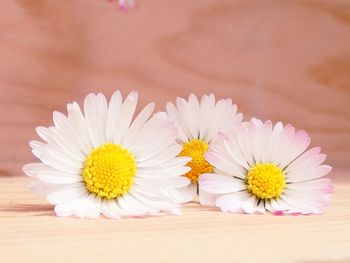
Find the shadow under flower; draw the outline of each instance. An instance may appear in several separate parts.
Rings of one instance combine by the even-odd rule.
[[[43,215],[49,216],[53,216],[55,215],[54,210],[54,206],[49,204],[24,204],[11,203],[7,204],[0,204],[0,212],[21,213],[36,213],[33,215],[38,216],[45,216]]]

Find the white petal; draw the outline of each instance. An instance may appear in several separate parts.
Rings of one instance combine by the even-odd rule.
[[[165,178],[178,177],[190,171],[191,169],[190,167],[186,166],[174,166],[172,167],[166,167],[165,169],[162,167],[157,167],[145,169],[138,169],[137,173],[137,177],[144,178],[155,178],[153,179],[160,178]]]
[[[263,122],[255,118],[251,118],[251,125],[249,130],[248,131],[247,135],[249,138],[250,147],[249,147],[255,161],[255,162],[260,163],[263,158],[262,159],[263,151],[262,144],[263,138],[262,140],[261,136],[264,127]]]
[[[176,169],[177,167],[181,167],[187,165],[189,161],[190,162],[192,158],[190,157],[183,156],[177,157],[175,156],[171,159],[166,161],[159,164],[159,166],[146,167],[140,168],[146,171],[148,170],[159,169]]]
[[[175,123],[178,129],[179,134],[178,136],[180,140],[184,142],[189,140],[187,139],[190,138],[191,135],[189,130],[184,121],[181,114],[178,112],[176,108],[172,103],[168,102],[166,105],[166,109],[169,116]]]
[[[133,196],[134,196],[143,203],[159,210],[168,211],[178,208],[178,205],[172,202],[169,202],[165,200],[161,200],[160,198],[156,198],[152,197],[142,194],[137,191],[134,191],[132,192]]]
[[[192,139],[194,138],[198,138],[198,128],[195,123],[198,115],[199,109],[197,104],[191,105],[185,100],[182,98],[177,97],[176,102],[179,114],[183,115],[182,116],[182,119],[190,134],[190,138]]]
[[[114,198],[113,200],[109,200],[107,203],[107,205],[111,214],[113,217],[114,218],[126,216],[128,216],[128,213],[120,208],[119,204],[118,203]]]
[[[243,117],[244,116],[240,113],[237,114],[237,105],[233,104],[231,99],[226,99],[226,108],[225,113],[223,116],[219,116],[222,118],[222,123],[217,127],[221,127],[217,130],[220,132],[220,131],[224,133],[228,132],[229,130],[236,129],[236,128],[241,122]]]
[[[78,142],[80,146],[80,150],[86,155],[88,155],[92,149],[94,147],[93,146],[89,138],[88,132],[87,130],[86,123],[85,119],[80,110],[79,111],[72,109],[68,111],[68,116],[72,130],[75,135],[75,137]]]
[[[122,140],[130,126],[133,116],[135,112],[138,99],[138,93],[134,91],[128,95],[123,104],[120,111],[120,117],[118,117],[118,126],[115,132],[114,137],[114,143],[118,144],[122,142]]]
[[[162,186],[168,186],[176,188],[187,186],[190,182],[188,178],[184,177],[180,177],[160,178],[145,178],[135,177],[134,181],[136,185],[137,184],[143,186],[155,186],[153,187]]]
[[[261,150],[261,154],[260,159],[261,157],[261,162],[264,163],[269,161],[269,154],[267,154],[267,153],[270,148],[271,143],[272,139],[272,122],[269,120],[267,120],[264,124],[262,129],[261,131],[260,144]]]
[[[318,179],[305,182],[295,183],[287,184],[287,188],[290,189],[300,190],[305,191],[314,191],[322,193],[332,193],[333,191],[333,187],[331,183],[331,179],[327,178],[321,178],[323,179]]]
[[[45,196],[51,193],[52,192],[59,190],[62,188],[62,185],[50,184],[36,180],[28,183],[28,188],[33,192],[42,196]]]
[[[84,111],[86,123],[86,126],[90,140],[91,143],[95,148],[103,144],[105,140],[104,139],[104,135],[103,130],[101,124],[101,118],[99,108],[99,102],[97,97],[95,94],[91,93],[92,94],[87,95],[84,101]]]
[[[44,140],[46,143],[50,139],[51,135],[48,128],[40,126],[36,128],[36,131],[40,138]]]
[[[186,203],[192,201],[195,197],[197,193],[197,185],[193,183],[188,184],[190,185],[180,188],[173,189],[174,193],[173,192],[173,197],[174,197],[177,203]]]
[[[158,134],[155,134],[153,138],[149,138],[149,142],[138,148],[133,151],[135,154],[137,161],[141,162],[150,158],[156,154],[162,151],[174,143],[177,136],[177,132],[176,128],[170,126],[170,127],[166,129],[162,129]]]
[[[279,212],[286,211],[290,208],[283,203],[284,202],[279,202],[279,200],[277,199],[272,199],[271,198],[270,203],[272,210],[271,212],[276,213],[274,212]]]
[[[171,144],[173,144],[177,135],[177,129],[174,124],[167,116],[165,113],[157,113],[152,116],[139,131],[130,145],[131,151],[136,153],[142,151],[140,152],[147,150],[151,146],[155,147],[154,144],[159,145],[158,136],[162,135],[164,140],[165,139],[170,136],[172,142],[164,146],[162,146],[158,152],[167,147]],[[175,136],[175,138],[172,137]]]
[[[224,175],[216,174],[202,174],[199,179],[199,180],[200,189],[202,189],[207,192],[213,194],[223,194],[235,192],[243,190],[247,188],[243,180],[239,179],[235,179],[235,178]]]
[[[87,192],[77,198],[66,202],[57,204],[54,209],[55,212],[57,216],[62,216],[64,217],[73,215],[74,213],[75,208],[79,205],[81,201],[85,200],[88,196],[89,195]]]
[[[209,128],[209,130],[205,139],[208,141],[211,141],[217,134],[221,129],[224,122],[227,121],[226,118],[221,117],[224,116],[225,112],[228,107],[226,106],[228,106],[225,100],[219,100],[216,104],[216,105],[213,112],[211,114],[211,122]]]
[[[102,93],[98,93],[97,96],[97,102],[98,108],[97,108],[99,119],[99,135],[101,139],[101,144],[106,143],[107,139],[106,135],[107,133],[106,129],[107,129],[108,108],[108,106],[106,98]]]
[[[90,216],[94,216],[94,215],[93,211],[90,210],[94,207],[98,207],[96,202],[95,201],[95,194],[90,194],[89,196],[84,199],[81,200],[81,201],[74,210],[73,214],[78,217],[83,218]]]
[[[43,163],[55,169],[56,169],[65,173],[74,174],[80,174],[81,170],[81,168],[79,167],[75,167],[75,165],[71,163],[67,163],[69,162],[68,160],[62,161],[64,160],[59,159],[60,154],[55,155],[55,151],[51,151],[47,154],[46,149],[43,149],[37,156]]]
[[[302,163],[296,167],[289,169],[290,174],[291,173],[298,173],[298,172],[312,168],[316,168],[317,167],[325,161],[326,157],[326,155],[324,154],[319,154]],[[284,172],[288,174],[286,171]]]
[[[302,214],[310,214],[314,213],[318,214],[323,212],[321,211],[328,205],[329,201],[329,199],[325,196],[317,194],[311,193],[305,193],[289,189],[286,189],[284,195],[282,195],[282,199],[283,199],[289,204],[297,209],[297,211],[301,213]]]
[[[241,213],[241,207],[243,203],[251,198],[251,195],[249,194],[245,191],[241,191],[241,192],[226,194],[219,196],[215,201],[215,205],[225,212],[240,213]]]
[[[217,148],[211,147],[209,151],[205,154],[205,157],[209,163],[210,163],[217,169],[238,178],[245,178],[244,169],[236,162],[227,158],[226,153],[225,155],[219,152],[219,148]]]
[[[177,136],[177,129],[174,125],[172,121],[165,116],[165,117],[161,114],[156,114],[147,123],[144,127],[139,133],[141,134],[133,143],[130,147],[131,150],[135,155],[137,162],[140,163],[152,158],[154,156],[158,155],[173,145]]]
[[[115,210],[110,208],[108,203],[111,202],[115,203],[115,207],[118,205],[114,199],[110,200],[104,199],[103,201],[102,199],[101,209],[101,213],[107,217],[107,218],[116,219],[120,219],[121,217],[119,213]],[[114,204],[110,205],[113,206],[113,205]]]
[[[154,212],[159,211],[156,209],[148,206],[141,202],[130,193],[129,193],[117,199],[120,206],[123,210],[128,212],[130,216],[139,216],[148,214],[150,212]]]
[[[75,110],[81,113],[81,110],[79,104],[77,102],[73,101],[72,103],[68,103],[67,106],[67,112],[72,111],[70,110]]]
[[[199,188],[199,194],[198,192],[199,197],[199,201],[201,205],[208,206],[213,206],[215,205],[215,201],[216,195],[207,192],[200,187]]]
[[[100,215],[101,211],[101,203],[102,201],[100,197],[96,196],[94,196],[94,198],[89,199],[89,203],[86,210],[85,215],[87,218],[91,218],[92,219],[96,218]]]
[[[249,199],[242,202],[241,208],[244,213],[252,214],[257,212],[257,199],[253,196],[252,195]]]
[[[230,133],[231,136],[229,137],[222,133],[218,134],[222,144],[218,144],[218,149],[222,148],[226,152],[231,156],[233,160],[244,168],[248,170],[255,161],[254,161],[252,153],[250,149],[250,144],[248,136],[244,132],[241,127],[240,127]],[[214,146],[212,146],[214,151],[217,151],[214,144]],[[208,152],[211,151],[210,147]]]
[[[119,90],[118,90],[113,93],[110,102],[108,106],[107,118],[106,129],[106,140],[110,142],[112,142],[116,133],[117,127],[119,122],[120,112],[122,104],[122,98],[121,94]]]
[[[142,196],[146,196],[154,198],[163,198],[162,193],[165,188],[166,188],[168,191],[169,187],[159,187],[149,186],[145,186],[134,184],[132,188],[130,190],[130,194],[131,192],[134,196],[135,193],[141,194]]]
[[[316,147],[309,150],[301,155],[287,166],[285,170],[286,174],[287,173],[294,170],[299,168],[300,167],[304,167],[304,165],[309,163],[311,158],[312,159],[317,158],[319,155],[321,149],[320,147]]]
[[[295,134],[295,130],[293,126],[289,125],[286,125],[281,131],[281,132],[277,134],[274,143],[273,147],[274,147],[272,152],[270,161],[273,163],[280,163],[281,156],[285,156],[288,151],[288,150],[294,139]]]
[[[54,204],[65,203],[65,202],[77,199],[81,196],[83,196],[87,191],[85,186],[81,183],[76,183],[65,187],[57,191],[53,192],[48,195],[47,194],[47,199],[50,203]]]
[[[277,200],[280,205],[286,209],[287,210],[282,211],[283,216],[284,215],[297,215],[301,214],[300,210],[289,203],[285,201],[283,197],[286,195],[282,194]],[[277,211],[278,216],[282,213],[280,211]],[[276,212],[274,212],[275,213],[276,215]]]
[[[131,125],[127,133],[123,139],[123,140],[122,144],[126,147],[129,147],[133,140],[136,135],[145,124],[146,122],[150,117],[153,111],[154,111],[155,103],[151,102],[153,103],[148,104],[139,114],[135,119]]]
[[[138,162],[138,167],[147,167],[154,166],[173,160],[174,157],[178,156],[182,149],[182,146],[176,143],[173,143],[162,151],[161,150],[158,154],[151,156],[153,157],[148,158],[145,160]]]
[[[289,182],[300,182],[307,181],[315,179],[320,178],[328,174],[332,169],[332,167],[327,165],[322,165],[315,168],[314,167],[301,171],[295,173],[291,172],[290,172],[285,176],[287,176],[286,181]]]
[[[81,161],[85,160],[85,155],[83,151],[81,151],[80,145],[75,133],[72,127],[68,118],[61,113],[57,112],[54,112],[53,115],[54,122],[56,126],[50,129],[51,135],[52,138],[63,151],[72,158]]]
[[[272,130],[272,132],[270,146],[266,152],[264,153],[268,156],[267,158],[269,163],[273,162],[275,153],[276,153],[280,144],[280,135],[283,130],[283,125],[281,122],[277,122],[274,126]]]
[[[48,174],[44,175],[40,175],[39,174],[38,179],[44,182],[52,184],[70,184],[77,183],[82,181],[82,177],[80,176],[72,176],[74,175],[68,176],[61,176],[57,174],[53,174],[49,175]]]
[[[78,182],[82,181],[82,177],[80,175],[74,174],[64,173],[66,172],[59,171],[46,165],[42,163],[32,163],[24,166],[23,169],[24,173],[29,176],[36,178],[44,182],[54,184],[69,184]]]
[[[285,167],[290,163],[297,157],[304,152],[309,145],[311,141],[310,137],[309,136],[306,132],[302,131],[298,131],[295,135],[294,139],[292,143],[289,147],[287,151],[283,155],[284,157],[278,162],[280,167],[284,168]]]
[[[215,107],[215,98],[214,94],[209,94],[211,95],[203,95],[200,102],[199,124],[199,139],[204,140],[206,141],[207,136],[211,123],[211,119],[210,117]]]

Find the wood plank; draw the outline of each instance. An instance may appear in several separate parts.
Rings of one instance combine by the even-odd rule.
[[[71,218],[59,218],[53,215],[53,207],[47,204],[44,199],[33,194],[26,190],[26,185],[29,179],[22,177],[1,177],[0,182],[0,262],[65,262],[203,262],[337,262],[341,263],[350,262],[350,206],[348,201],[350,197],[350,180],[336,184],[336,193],[324,215],[314,216],[237,215],[220,212],[214,209],[201,207],[195,202],[185,206],[182,216],[170,216],[141,219],[110,220],[102,217],[94,220]],[[344,178],[344,174],[338,173],[339,178]]]
[[[349,1],[233,1],[189,1],[185,0],[171,1],[140,0],[138,9],[127,14],[117,12],[115,4],[99,0],[46,1],[16,0],[4,0],[0,12],[0,124],[0,143],[2,147],[0,154],[0,174],[21,175],[21,165],[33,160],[26,142],[36,137],[34,128],[39,125],[51,125],[51,111],[56,110],[65,111],[65,105],[72,100],[82,102],[83,96],[92,91],[101,91],[109,95],[117,88],[122,89],[125,94],[134,88],[141,92],[141,107],[151,100],[156,100],[159,110],[164,109],[165,101],[194,92],[199,95],[214,91],[219,98],[232,97],[248,120],[251,116],[294,124],[297,128],[309,131],[313,139],[312,145],[320,145],[329,156],[328,163],[339,168],[349,168],[350,140],[350,7]]]

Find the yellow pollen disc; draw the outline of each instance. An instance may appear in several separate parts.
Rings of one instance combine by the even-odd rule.
[[[128,192],[133,184],[133,180],[136,173],[136,162],[133,155],[126,149],[119,145],[108,143],[92,150],[85,160],[85,165],[82,172],[83,179],[88,190],[92,193],[94,193],[100,197],[108,199],[116,198]]]
[[[192,182],[197,182],[200,175],[204,173],[209,173],[213,171],[213,166],[205,159],[204,154],[207,152],[208,148],[208,143],[198,139],[195,139],[183,144],[183,148],[179,156],[188,156],[192,158],[192,160],[186,164],[192,168],[185,176],[189,178]]]
[[[246,178],[247,185],[248,187],[248,191],[254,195],[258,198],[263,199],[267,199],[279,197],[282,193],[284,189],[285,185],[285,176],[283,172],[280,168],[275,165],[271,163],[264,163],[260,164],[257,164],[251,167]]]

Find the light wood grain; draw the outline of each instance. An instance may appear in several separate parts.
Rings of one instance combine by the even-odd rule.
[[[287,263],[292,262],[317,263],[328,262],[350,262],[349,246],[350,242],[350,181],[336,184],[336,193],[332,201],[332,205],[323,215],[317,216],[236,215],[224,213],[208,208],[201,207],[196,203],[187,204],[183,211],[183,216],[168,216],[157,218],[112,220],[101,218],[94,220],[86,220],[74,218],[59,218],[53,215],[53,207],[49,205],[41,198],[29,193],[25,187],[29,179],[21,177],[1,177],[0,182],[0,262],[212,262],[280,262]]]
[[[232,97],[248,120],[251,116],[294,124],[298,129],[306,129],[312,136],[314,145],[320,145],[328,156],[328,163],[339,169],[349,168],[350,138],[350,1],[242,1],[186,0],[170,1],[140,0],[138,9],[127,14],[118,12],[114,3],[100,0],[73,0],[69,1],[53,0],[5,0],[1,2],[0,17],[0,145],[0,174],[21,175],[20,167],[33,159],[26,142],[36,137],[34,128],[39,125],[51,125],[51,111],[56,110],[65,111],[65,105],[74,99],[80,102],[87,93],[101,91],[109,95],[117,88],[122,89],[124,94],[133,89],[141,91],[141,107],[151,100],[156,100],[159,110],[164,109],[165,101],[194,92],[199,95],[214,91],[219,98]]]

